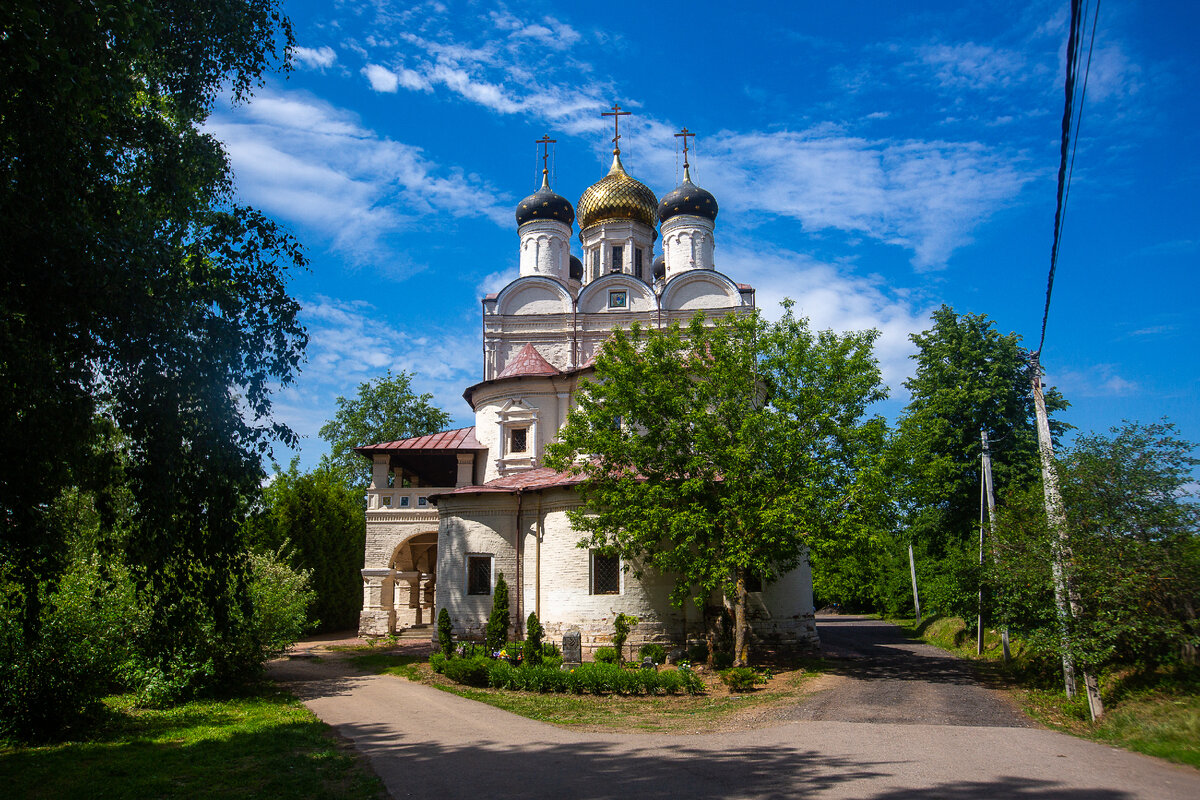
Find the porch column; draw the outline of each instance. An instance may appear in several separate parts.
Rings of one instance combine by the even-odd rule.
[[[368,568],[360,571],[364,582],[364,605],[360,616],[359,635],[364,637],[385,636],[395,631],[396,615],[394,605],[395,570],[383,568]]]

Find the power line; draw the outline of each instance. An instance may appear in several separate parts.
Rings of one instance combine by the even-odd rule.
[[[1064,111],[1063,117],[1055,217],[1051,255],[1041,332],[1038,346],[1032,357],[1037,359],[1044,345],[1051,299],[1066,210],[1078,141],[1078,134],[1094,45],[1100,0],[1096,0],[1092,15],[1092,26],[1087,57],[1077,104],[1075,98],[1082,53],[1080,45],[1087,12],[1080,0],[1071,0],[1071,18],[1067,48]]]

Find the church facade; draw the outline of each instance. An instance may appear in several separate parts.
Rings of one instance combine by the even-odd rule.
[[[566,511],[581,506],[571,478],[540,465],[543,451],[565,421],[598,350],[615,327],[658,327],[689,319],[699,311],[714,316],[753,310],[755,290],[722,274],[714,265],[717,199],[691,182],[684,129],[684,182],[661,199],[625,171],[616,146],[610,171],[585,191],[575,206],[550,188],[545,168],[541,188],[518,204],[519,275],[500,291],[482,299],[484,359],[481,380],[463,392],[476,417],[472,427],[357,448],[373,464],[366,514],[367,539],[360,635],[379,636],[434,622],[440,608],[446,608],[459,638],[482,638],[499,574],[508,582],[515,631],[522,631],[527,614],[535,612],[553,641],[572,628],[580,630],[585,654],[608,642],[617,613],[640,618],[628,642],[678,644],[704,637],[704,615],[693,603],[676,609],[667,601],[673,578],[646,572],[639,580],[618,558],[576,547],[581,536],[571,528]],[[754,636],[766,645],[803,648],[815,644],[811,578],[807,563],[750,595]],[[578,221],[581,258],[571,254],[571,238]]]

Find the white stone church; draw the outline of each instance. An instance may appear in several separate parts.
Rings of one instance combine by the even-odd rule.
[[[380,636],[435,622],[439,609],[448,608],[457,638],[482,638],[498,574],[508,582],[515,632],[522,632],[527,615],[534,611],[554,642],[570,629],[580,629],[585,654],[608,642],[615,615],[626,612],[641,619],[628,641],[678,644],[704,638],[704,615],[692,602],[679,609],[667,602],[672,578],[647,572],[639,580],[616,558],[576,547],[581,537],[569,524],[566,511],[580,506],[573,479],[541,465],[543,450],[561,428],[597,353],[612,330],[635,322],[656,327],[690,319],[698,310],[718,316],[754,308],[754,290],[717,271],[714,259],[717,203],[712,194],[691,182],[684,129],[684,181],[659,201],[650,189],[625,171],[616,146],[610,172],[585,190],[576,207],[549,187],[545,168],[541,188],[518,204],[519,275],[500,291],[482,299],[484,355],[482,378],[463,393],[475,413],[475,426],[356,449],[374,463],[368,497],[361,636]],[[767,645],[807,647],[816,643],[810,570],[807,563],[750,595],[755,640]],[[578,222],[582,259],[570,254],[574,222]],[[655,242],[661,237],[662,254],[655,257]]]

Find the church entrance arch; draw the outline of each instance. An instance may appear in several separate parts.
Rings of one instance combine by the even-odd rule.
[[[433,613],[436,579],[437,530],[415,534],[405,539],[394,550],[388,566],[395,573],[394,592],[394,604],[397,630],[431,624],[434,619]]]

